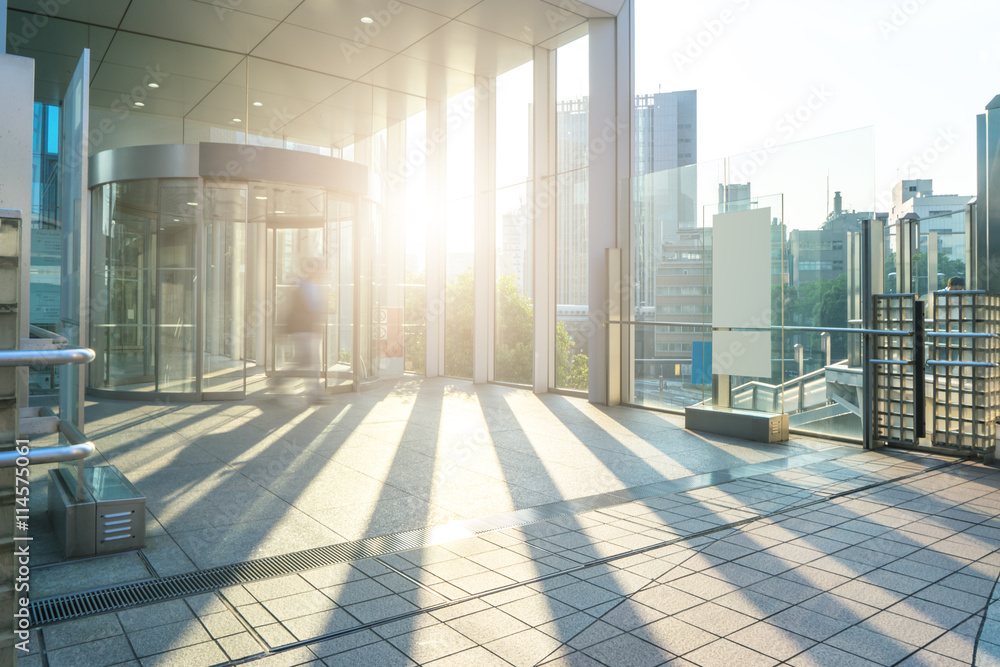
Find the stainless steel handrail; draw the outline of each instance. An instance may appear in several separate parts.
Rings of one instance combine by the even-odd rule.
[[[716,327],[712,324],[675,322],[614,320],[600,322],[604,325],[638,325],[661,326],[686,326],[707,329],[728,329],[734,331],[743,331],[747,332],[766,331],[819,332],[884,335],[889,336],[910,336],[913,332],[902,330],[887,330],[851,328],[791,326],[749,327]]]
[[[29,325],[29,330],[30,334],[37,338],[55,340],[59,345],[60,341],[64,346],[68,341],[64,336],[35,325]]]
[[[96,448],[92,442],[87,441],[79,443],[60,446],[31,449],[23,456],[15,450],[0,452],[0,468],[16,467],[18,459],[24,458],[28,459],[28,465],[35,465],[84,459],[94,453]]]
[[[10,350],[0,351],[0,367],[44,365],[85,364],[94,360],[95,354],[93,350],[85,348],[68,348],[55,350]]]

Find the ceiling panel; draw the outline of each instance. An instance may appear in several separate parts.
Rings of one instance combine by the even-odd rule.
[[[359,49],[367,44],[390,51],[398,51],[418,41],[446,23],[446,17],[398,2],[386,4],[378,3],[373,8],[371,0],[304,0],[301,6],[294,11],[286,22],[351,40]],[[373,23],[363,24],[360,20],[365,15],[373,19]]]
[[[29,50],[22,50],[20,56],[35,59],[35,100],[58,105],[62,100],[79,60],[78,57],[69,56],[45,52],[37,52]],[[96,64],[93,60],[91,66],[92,73]]]
[[[7,53],[14,55],[23,55],[23,51],[30,50],[37,52],[43,50],[47,52],[79,58],[84,48],[91,48],[93,57],[101,57],[111,41],[115,31],[106,28],[89,26],[75,22],[57,19],[51,19],[34,33],[27,33],[33,35],[30,39],[24,39],[16,29],[16,16],[27,16],[23,14],[13,12],[8,16]]]
[[[383,88],[432,99],[443,100],[474,86],[474,75],[399,54],[377,68],[363,79],[364,81]]]
[[[154,68],[167,73],[219,82],[244,58],[240,55],[163,39],[142,36],[129,33],[118,32],[115,36],[104,60],[114,64]]]
[[[251,55],[349,79],[356,79],[390,58],[394,54],[374,46],[359,46],[348,40],[298,26],[281,24],[253,51]]]
[[[585,18],[564,8],[560,8],[535,0],[483,0],[473,8],[459,16],[457,20],[530,44],[535,45],[579,24],[585,22]],[[569,7],[577,6],[568,2]]]
[[[216,7],[192,0],[172,0],[168,3],[161,0],[133,0],[122,23],[122,29],[159,37],[187,42],[242,53],[246,53],[260,42],[279,22],[273,20],[235,10],[220,13]],[[231,6],[240,7],[235,1]]]
[[[575,13],[591,18],[612,18],[617,16],[620,12],[626,0],[539,0],[546,1],[550,4],[570,9]]]
[[[532,46],[461,22],[452,21],[436,32],[404,51],[404,55],[473,74],[488,76],[498,75],[531,60],[533,53]]]
[[[195,0],[210,6],[218,13],[223,14],[236,10],[246,13],[275,20],[283,20],[302,0]]]
[[[149,106],[154,102],[160,101],[178,103],[183,110],[182,115],[192,108],[210,92],[215,84],[204,79],[183,76],[175,74],[161,75],[158,88],[152,89],[145,85],[152,80],[147,70],[139,68],[109,63],[103,63],[92,81],[92,88],[107,90],[119,90],[118,95],[139,98]]]
[[[117,28],[131,0],[101,0],[97,2],[59,2],[59,9],[55,16],[60,19],[108,27]],[[7,8],[15,9],[38,14],[44,13],[39,4],[38,0],[7,0]],[[22,17],[15,17],[12,22],[9,17],[7,28],[8,32],[20,32],[23,24]]]
[[[349,80],[257,58],[250,57],[250,77],[249,78],[252,101],[264,101],[263,96],[279,100],[283,95],[319,102],[349,84]],[[241,66],[237,66],[227,79],[244,74],[246,70]]]
[[[111,109],[117,112],[133,114],[152,114],[172,118],[180,118],[191,108],[190,104],[181,101],[158,98],[146,98],[142,101],[143,107],[137,108],[123,101],[122,93],[116,90],[108,90],[92,85],[90,92],[91,107]]]
[[[480,0],[405,0],[405,4],[417,7],[443,15],[450,18],[454,18],[477,4]]]
[[[584,22],[573,27],[541,43],[539,46],[548,50],[554,50],[589,34],[589,22]]]

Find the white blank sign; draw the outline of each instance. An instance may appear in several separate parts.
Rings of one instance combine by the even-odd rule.
[[[713,300],[713,328],[750,329],[765,328],[771,326],[771,239],[770,230],[771,214],[769,207],[713,215]],[[771,347],[770,330],[738,332],[713,332],[712,360],[714,373],[768,378],[771,374]]]

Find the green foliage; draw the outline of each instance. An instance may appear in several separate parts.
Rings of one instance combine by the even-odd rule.
[[[471,267],[446,284],[445,328],[445,375],[454,377],[471,378],[473,374],[474,308],[474,275]]]
[[[848,327],[847,314],[847,274],[843,274],[832,280],[813,280],[797,287],[784,286],[784,303],[781,302],[781,286],[775,286],[772,291],[772,305],[775,315],[775,323],[781,323],[778,307],[784,306],[784,326],[797,326],[843,328]],[[796,342],[804,345],[807,358],[820,359],[822,354],[819,333],[801,333],[787,332],[784,337],[786,348],[782,356],[787,359],[792,358],[792,347]],[[832,360],[836,361],[847,357],[847,334],[833,334],[831,338],[832,342]]]
[[[496,336],[495,377],[496,381],[523,384],[532,384],[533,358],[532,334],[533,330],[533,308],[530,299],[520,291],[515,276],[507,274],[500,277],[496,286]]]
[[[425,279],[423,274],[409,275],[406,280],[407,285],[420,285],[416,287],[404,286],[404,371],[423,375],[426,371],[426,296]]]
[[[531,385],[533,373],[533,303],[521,290],[514,275],[502,275],[496,283],[496,312],[495,377],[496,381]],[[471,268],[449,281],[446,290],[446,308],[445,375],[468,378],[472,376],[474,331],[474,276]],[[588,356],[578,351],[563,322],[558,322],[556,330],[556,387],[586,391],[588,387]],[[418,313],[424,310],[423,301],[415,296],[412,303],[407,299],[407,322],[419,322]]]
[[[558,322],[556,332],[556,355],[555,364],[557,388],[580,390],[588,390],[588,355],[580,353],[574,353],[575,345],[563,322]]]

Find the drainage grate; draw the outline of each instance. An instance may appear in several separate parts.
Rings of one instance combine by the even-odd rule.
[[[470,532],[448,526],[411,531],[336,544],[188,573],[112,586],[33,601],[30,606],[30,620],[33,627],[105,612],[204,593],[235,585],[243,584],[340,563],[349,562],[416,548],[444,540],[460,539],[474,535]]]
[[[460,521],[445,525],[346,542],[166,577],[123,584],[32,601],[29,609],[32,627],[214,591],[218,589],[342,563],[366,559],[467,538],[475,535],[622,504],[633,500],[711,486],[739,479],[859,453],[857,447],[836,447],[825,450],[721,471],[654,483],[577,499],[556,502],[489,517]]]

